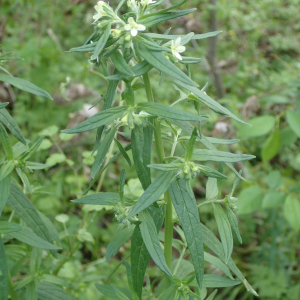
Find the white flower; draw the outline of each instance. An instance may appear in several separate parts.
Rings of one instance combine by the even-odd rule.
[[[133,17],[131,17],[128,19],[128,23],[130,24],[126,24],[124,27],[125,30],[130,31],[130,32],[132,36],[136,36],[138,33],[138,31],[142,31],[146,30],[146,27],[144,25],[138,24],[134,21]]]
[[[158,1],[146,0],[141,0],[141,3],[144,8],[145,6],[153,4],[157,2]]]
[[[186,49],[186,47],[184,46],[179,45],[181,44],[181,37],[178,37],[175,41],[174,43],[174,40],[172,40],[171,49],[173,56],[180,60],[182,60],[182,58],[180,54],[181,53],[183,53]]]
[[[111,7],[106,3],[103,1],[98,1],[97,5],[94,6],[95,9],[97,13],[93,16],[93,19],[96,21],[103,17],[108,16],[113,16],[113,11]]]

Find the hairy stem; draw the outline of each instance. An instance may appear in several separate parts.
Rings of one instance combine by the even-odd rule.
[[[167,265],[171,270],[172,260],[172,245],[173,231],[172,208],[173,210],[172,204],[169,193],[165,191],[164,198],[167,204],[166,208],[165,225],[165,234],[164,253]],[[161,129],[159,120],[155,119],[154,124],[155,129],[154,132],[156,152],[157,152],[159,163],[163,163],[163,160],[165,156],[162,139],[161,133]],[[143,76],[148,102],[154,102],[153,93],[151,87],[148,72]]]

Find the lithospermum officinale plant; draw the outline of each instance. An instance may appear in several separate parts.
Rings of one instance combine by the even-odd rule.
[[[70,134],[80,133],[98,129],[94,149],[97,154],[91,170],[92,181],[90,189],[108,165],[122,155],[130,164],[130,159],[127,153],[131,149],[136,172],[145,193],[136,201],[124,196],[125,171],[121,172],[119,193],[105,192],[97,193],[73,201],[78,204],[109,205],[114,207],[116,219],[120,224],[119,231],[108,246],[107,259],[116,254],[123,243],[131,237],[130,265],[125,259],[127,271],[129,290],[117,287],[97,284],[98,291],[113,299],[204,299],[207,294],[206,288],[217,288],[237,285],[242,282],[250,293],[257,294],[248,283],[231,258],[233,243],[232,230],[240,238],[237,219],[235,214],[237,198],[232,197],[235,186],[242,177],[235,169],[231,163],[252,159],[252,155],[236,154],[228,152],[218,151],[214,144],[234,144],[237,140],[223,140],[204,136],[201,132],[201,126],[208,118],[201,114],[201,104],[205,105],[216,113],[227,116],[242,124],[247,124],[210,97],[193,80],[188,65],[198,63],[201,59],[183,56],[185,45],[191,41],[216,36],[219,32],[204,34],[171,35],[169,30],[163,34],[150,33],[149,29],[154,25],[192,13],[195,9],[175,10],[186,1],[164,9],[158,10],[164,0],[156,1],[145,0],[139,1],[127,0],[128,12],[120,16],[118,12],[127,1],[122,0],[114,11],[107,3],[101,1],[95,6],[94,31],[83,46],[71,49],[70,52],[92,52],[90,60],[95,66],[100,68],[109,82],[102,111],[76,126],[62,132]],[[149,75],[152,69],[171,79],[181,95],[180,99],[169,106],[156,102],[153,95]],[[221,241],[201,222],[198,208],[205,204],[211,204],[216,220]],[[200,173],[208,177],[205,202],[197,204],[191,185],[191,179]],[[231,193],[223,199],[219,201],[221,182],[227,177],[222,173],[224,164],[234,172],[237,178]],[[143,289],[145,273],[150,257],[165,276],[156,279],[150,289]],[[204,261],[216,265],[227,277],[204,273]],[[195,115],[175,107],[177,103],[188,99],[194,103]],[[116,143],[120,151],[104,165],[104,161],[112,143]],[[131,143],[124,147],[117,139],[118,133],[131,138]],[[173,148],[169,156],[165,154],[164,140],[171,140]],[[145,89],[147,99],[135,99],[136,89]],[[208,161],[216,162],[220,165],[218,171],[201,163]],[[185,152],[178,156],[174,155],[178,142],[184,146]],[[174,246],[180,253],[180,258],[172,261],[172,250]],[[124,88],[119,102],[117,99],[117,88],[120,83]],[[154,140],[156,158],[152,161],[152,146]],[[113,74],[109,73],[108,66],[111,62],[115,68]],[[156,178],[152,178],[150,170],[158,170]],[[173,239],[174,229],[182,240]],[[216,257],[204,251],[204,247],[212,251]],[[183,258],[188,253],[193,264]],[[125,127],[131,132],[128,136],[123,132]],[[214,299],[215,291],[205,299]],[[162,128],[170,133],[166,139]],[[186,67],[188,75],[181,70]],[[186,93],[179,88],[186,89]]]

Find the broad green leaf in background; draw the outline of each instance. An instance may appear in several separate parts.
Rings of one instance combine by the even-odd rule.
[[[8,270],[7,266],[6,257],[5,251],[1,235],[0,236],[0,292],[1,298],[6,299],[8,299]]]
[[[103,285],[96,283],[96,288],[104,295],[112,299],[121,300],[126,299],[125,297],[132,300],[132,296],[129,290],[122,288],[117,287],[112,285]],[[126,296],[123,298],[120,298],[120,293],[124,295]]]
[[[213,203],[215,217],[217,224],[220,237],[224,251],[225,257],[225,262],[227,263],[231,256],[233,248],[233,238],[229,221],[221,205],[217,203]]]
[[[140,228],[143,239],[144,242],[150,255],[155,263],[161,271],[165,273],[168,277],[172,277],[172,274],[167,265],[165,259],[163,251],[160,244],[158,236],[156,227],[152,217],[148,211],[146,210],[145,210],[140,213],[139,214],[139,219],[142,223],[140,224]]]
[[[53,100],[49,93],[48,93],[42,89],[31,83],[23,79],[11,76],[1,73],[0,74],[0,81],[3,81],[8,83],[24,91],[40,96],[45,97],[51,100]]]
[[[193,121],[198,122],[203,121],[209,119],[205,116],[198,116],[176,108],[165,105],[159,103],[151,102],[142,102],[137,105],[138,108],[149,113],[157,116],[166,117],[166,118],[179,120],[186,121]]]
[[[98,193],[86,196],[79,199],[74,200],[70,200],[73,202],[79,204],[98,205],[110,206],[113,205],[118,204],[116,203],[120,202],[120,197],[119,193],[107,192],[100,192],[102,193]]]
[[[195,269],[196,279],[198,284],[201,289],[203,284],[204,264],[204,255],[202,235],[201,231],[199,214],[194,194],[190,186],[190,182],[183,179],[176,179],[170,186],[169,191],[171,199],[179,219],[181,225],[184,232],[185,236],[191,255],[193,264]]]
[[[3,234],[7,234],[12,232],[21,231],[23,227],[18,224],[10,222],[2,221],[0,221],[0,233]]]
[[[300,213],[300,201],[296,198],[292,197],[294,196],[289,195],[285,201],[284,208],[284,215],[286,219],[289,223],[292,228],[296,231],[300,231],[300,217],[299,219]]]
[[[262,204],[262,208],[270,208],[277,207],[283,203],[286,197],[286,195],[284,192],[280,191],[270,191],[264,196]]]
[[[110,258],[118,253],[118,252],[120,248],[132,235],[135,227],[134,226],[130,226],[130,227],[123,229],[117,232],[115,236],[112,238],[107,247],[106,252],[106,261],[109,262]]]
[[[279,153],[281,145],[281,135],[279,130],[274,131],[271,135],[266,141],[263,146],[262,151],[262,158],[263,162],[267,162],[273,158]]]
[[[18,140],[25,145],[26,145],[26,141],[20,129],[17,124],[7,111],[6,109],[0,109],[0,121]]]
[[[12,182],[11,186],[11,190],[8,201],[8,205],[22,218],[33,231],[36,235],[43,239],[51,244],[52,242],[52,238],[47,228],[36,210],[33,205],[22,191],[16,184]],[[57,252],[51,249],[51,254],[55,257],[57,257]]]
[[[35,247],[42,249],[49,250],[58,250],[62,248],[60,248],[55,246],[43,239],[38,236],[32,232],[28,229],[23,227],[21,231],[13,232],[9,234],[14,238],[19,240],[24,243],[29,245]]]
[[[263,198],[264,196],[263,190],[258,186],[253,186],[247,188],[242,191],[238,198],[238,213],[241,214],[245,214],[252,213],[257,210],[261,207]]]
[[[294,131],[293,130],[290,126],[288,126],[280,130],[281,142],[282,145],[287,146],[294,144],[297,140],[298,138]]]
[[[287,120],[290,126],[294,132],[299,138],[300,136],[300,111],[298,110],[294,111],[287,111],[286,116],[287,116]]]
[[[38,287],[37,291],[38,299],[41,300],[76,300],[76,299],[59,286],[50,283],[42,282],[41,282]]]
[[[265,116],[261,116],[250,119],[248,122],[253,127],[241,127],[238,135],[240,139],[244,139],[252,137],[262,136],[268,133],[274,128],[276,120],[275,117],[268,115],[263,115]]]
[[[130,218],[139,213],[148,207],[160,198],[168,188],[176,173],[172,172],[161,172],[161,173],[149,186],[145,191],[138,201],[133,207],[131,211],[128,216],[128,218]]]
[[[104,110],[96,114],[80,124],[72,128],[63,130],[61,131],[64,133],[72,134],[85,132],[108,124],[114,120],[122,116],[127,109],[127,107],[125,106],[117,106],[119,107],[115,107]]]
[[[110,129],[109,134],[108,132],[102,142],[100,142],[100,143],[97,154],[95,158],[95,160],[91,169],[91,177],[94,178],[95,176],[99,171],[103,163],[109,148],[114,138],[117,128],[115,127]]]
[[[230,223],[232,229],[235,233],[240,243],[242,243],[242,239],[239,232],[238,224],[238,220],[235,214],[230,208],[226,207],[225,206],[225,211],[227,215],[227,217]]]
[[[278,188],[282,185],[283,181],[281,177],[281,175],[280,171],[276,170],[272,170],[267,176],[267,183],[270,189],[273,190],[277,189]]]
[[[238,154],[227,152],[220,151],[216,151],[204,149],[196,149],[193,154],[192,159],[192,160],[207,161],[226,162],[228,163],[237,162],[254,159],[256,157],[252,155],[242,154]]]
[[[5,129],[1,123],[0,124],[0,139],[1,143],[6,155],[8,160],[12,160],[13,158],[13,149],[7,133]]]
[[[10,192],[11,174],[10,174],[4,178],[4,179],[0,181],[0,217],[2,213],[4,207],[7,202],[9,195]]]

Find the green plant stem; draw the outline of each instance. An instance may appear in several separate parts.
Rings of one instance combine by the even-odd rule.
[[[11,300],[19,300],[19,298],[16,291],[14,289],[14,285],[9,271],[8,273],[8,287],[9,293],[11,297]]]
[[[171,270],[172,264],[172,249],[173,229],[173,225],[172,212],[173,208],[169,193],[165,191],[164,197],[166,204],[165,227],[165,234],[164,253],[167,265]],[[165,156],[162,139],[161,133],[161,129],[159,120],[155,119],[154,124],[155,129],[154,132],[156,152],[157,152],[159,163],[162,163]],[[154,102],[153,93],[151,87],[148,72],[142,76],[143,78],[148,102]]]

